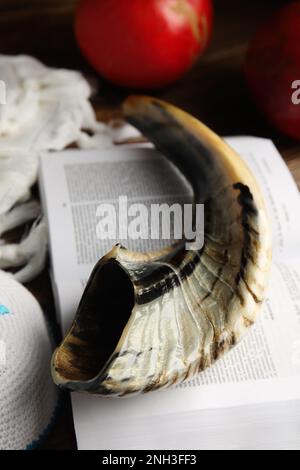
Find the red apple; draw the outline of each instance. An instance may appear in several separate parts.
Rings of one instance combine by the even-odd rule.
[[[300,1],[289,4],[278,10],[262,27],[255,36],[248,52],[245,69],[247,81],[258,106],[272,124],[284,133],[300,140]]]
[[[118,85],[134,88],[155,88],[164,86],[179,79],[193,64],[202,53],[206,47],[211,34],[212,24],[212,7],[211,0],[80,0],[78,8],[75,23],[76,38],[83,53],[89,61],[104,77]]]

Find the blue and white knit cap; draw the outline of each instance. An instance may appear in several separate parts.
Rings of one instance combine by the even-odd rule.
[[[47,432],[54,418],[58,400],[58,392],[51,379],[50,365],[52,350],[52,346],[44,316],[39,304],[28,290],[6,273],[0,270],[0,450],[29,449],[36,447]]]

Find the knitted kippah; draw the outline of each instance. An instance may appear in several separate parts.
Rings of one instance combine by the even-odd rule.
[[[20,284],[9,275],[0,270],[0,450],[17,449],[30,449],[37,446],[47,431],[53,419],[57,404],[58,393],[52,381],[50,367],[52,347],[43,312],[34,297]]]

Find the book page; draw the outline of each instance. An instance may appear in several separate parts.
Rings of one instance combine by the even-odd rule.
[[[117,149],[103,151],[67,151],[47,156],[43,159],[42,172],[46,179],[45,190],[46,206],[49,206],[49,215],[56,218],[50,225],[50,237],[53,241],[52,246],[58,249],[60,239],[64,238],[63,234],[56,235],[58,222],[66,219],[65,226],[67,239],[76,245],[76,255],[72,255],[78,267],[87,266],[92,267],[100,257],[110,250],[115,243],[120,242],[130,249],[141,251],[153,251],[170,244],[171,240],[124,240],[119,235],[116,239],[99,240],[96,233],[97,219],[97,208],[100,203],[111,203],[117,205],[119,196],[127,196],[129,203],[141,202],[147,205],[166,202],[170,205],[177,202],[183,204],[192,201],[192,190],[176,168],[155,151],[148,148]],[[296,185],[283,161],[272,143],[268,140],[248,137],[227,138],[228,143],[238,151],[251,169],[261,185],[272,224],[273,238],[273,253],[274,259],[294,258],[300,240],[300,220],[299,216],[300,198]],[[59,263],[61,256],[53,256],[53,264],[55,277],[59,276],[68,265]]]
[[[128,148],[108,150],[104,152],[94,151],[71,151],[59,152],[54,155],[45,155],[42,160],[40,182],[42,198],[48,218],[54,288],[58,310],[61,314],[64,332],[69,328],[84,288],[94,265],[100,258],[112,249],[115,244],[120,243],[133,251],[156,251],[175,242],[174,231],[178,220],[176,216],[172,220],[170,237],[163,239],[159,235],[158,239],[124,239],[119,235],[105,239],[99,239],[97,235],[97,209],[100,203],[113,205],[118,219],[120,214],[119,205],[119,197],[127,197],[128,208],[131,204],[142,203],[148,210],[152,204],[182,205],[192,202],[193,196],[190,185],[172,164],[151,148]]]
[[[156,416],[184,413],[213,408],[225,408],[300,399],[300,271],[298,267],[300,227],[299,215],[300,203],[298,190],[283,161],[272,143],[266,140],[248,137],[226,139],[240,153],[254,173],[262,186],[273,227],[274,263],[268,295],[258,322],[240,344],[212,367],[190,381],[169,391],[158,392],[128,400],[106,399],[76,394],[72,397],[76,430],[80,448],[89,448],[90,442],[99,449],[105,443],[113,442],[116,435],[116,426],[120,427],[117,435],[126,434],[128,428]],[[175,170],[172,176],[170,166],[164,167],[160,156],[151,149],[122,149],[118,148],[104,153],[71,151],[61,153],[56,156],[45,156],[42,161],[41,186],[49,224],[53,275],[63,330],[67,331],[94,263],[111,248],[112,244],[97,240],[93,228],[95,221],[95,207],[104,200],[115,201],[117,196],[125,190],[125,178],[131,189],[130,197],[162,201],[169,198],[182,201],[191,196],[190,188]],[[143,241],[139,248],[150,250],[147,242]],[[164,176],[158,185],[157,175]],[[105,161],[106,168],[100,171]]]
[[[284,161],[281,157],[273,143],[267,139],[248,137],[233,137],[225,139],[243,158],[259,182],[265,197],[266,204],[271,218],[273,237],[273,255],[274,259],[279,260],[290,258],[294,259],[296,254],[300,257],[300,219],[299,215],[300,205],[300,195],[296,184]]]
[[[180,407],[180,400],[186,400],[190,398],[189,394],[175,396],[170,390],[168,403],[161,394],[160,399],[162,403],[158,411],[154,405],[156,413],[152,413],[146,395],[142,403],[145,408],[145,413],[136,413],[135,399],[122,400],[117,403],[108,399],[104,402],[97,402],[95,397],[85,401],[79,394],[73,397],[73,408],[76,412],[75,421],[78,449],[83,450],[104,450],[108,452],[112,450],[194,450],[253,450],[299,450],[300,434],[299,424],[300,416],[300,400],[272,403],[262,403],[253,405],[226,407],[216,407],[208,409],[194,409],[187,411],[182,411]],[[202,397],[200,390],[192,403],[200,402]],[[213,394],[214,400],[218,403],[219,394]],[[138,412],[142,409],[141,402],[138,402]],[[172,411],[164,413],[169,407]]]
[[[119,238],[106,240],[98,240],[96,232],[97,220],[96,211],[99,203],[107,202],[117,204],[118,196],[127,195],[130,202],[185,203],[192,198],[191,188],[174,166],[147,145],[140,147],[113,148],[105,151],[82,151],[72,150],[45,155],[42,160],[41,171],[41,191],[44,201],[45,211],[48,215],[54,285],[58,310],[63,313],[62,320],[65,331],[69,327],[86,283],[93,267],[99,258],[111,250],[115,243],[119,242],[131,249],[139,251],[153,251],[170,244],[170,240],[123,240]],[[273,229],[273,256],[275,260],[292,259],[299,250],[300,226],[299,210],[300,206],[300,197],[295,183],[284,162],[272,142],[268,140],[250,137],[231,137],[226,140],[242,156],[257,178],[263,190]]]
[[[77,265],[94,265],[100,257],[109,251],[115,244],[120,243],[128,249],[138,251],[155,251],[174,242],[174,227],[177,221],[176,217],[172,222],[170,238],[148,239],[137,239],[124,238],[118,229],[116,235],[107,239],[98,239],[95,228],[98,222],[97,209],[100,204],[112,204],[115,210],[118,221],[120,216],[119,197],[127,199],[126,209],[131,204],[142,203],[150,214],[151,204],[157,204],[166,203],[171,206],[177,203],[181,205],[192,202],[192,191],[183,178],[167,160],[159,157],[153,150],[141,150],[124,150],[116,154],[108,151],[102,158],[100,163],[98,154],[95,161],[72,163],[65,163],[64,169],[72,214],[73,226],[75,234],[77,259]],[[141,221],[146,223],[146,219]]]

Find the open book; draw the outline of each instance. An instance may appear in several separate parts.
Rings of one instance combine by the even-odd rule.
[[[258,320],[244,340],[213,366],[188,382],[167,391],[160,391],[127,399],[110,399],[76,394],[72,396],[75,426],[79,449],[300,449],[300,199],[298,190],[285,164],[272,143],[268,140],[249,137],[236,137],[226,139],[243,157],[257,178],[263,189],[273,228],[273,267],[268,295]],[[40,186],[50,234],[53,286],[63,331],[69,328],[91,270],[99,258],[111,249],[114,242],[110,240],[98,240],[96,234],[96,208],[102,202],[116,203],[119,195],[128,194],[128,201],[160,202],[185,201],[191,197],[190,189],[179,173],[154,150],[146,145],[127,149],[117,147],[104,151],[83,151],[71,150],[43,156],[41,160]],[[135,240],[129,248],[150,251],[167,242]]]

